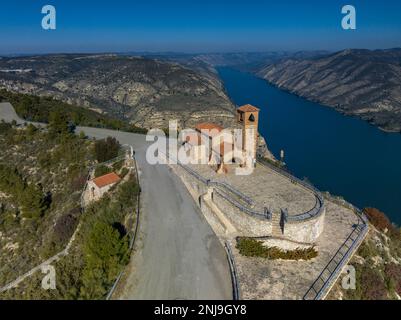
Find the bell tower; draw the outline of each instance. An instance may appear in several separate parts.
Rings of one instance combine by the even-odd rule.
[[[243,132],[243,150],[253,150],[253,159],[256,159],[256,155],[258,136],[258,125],[259,111],[261,110],[249,104],[241,106],[237,110],[237,117],[238,123],[242,126]],[[255,137],[252,140],[253,145],[248,147],[247,145],[248,137],[247,135],[251,133]]]

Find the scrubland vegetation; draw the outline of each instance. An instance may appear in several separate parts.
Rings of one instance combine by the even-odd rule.
[[[18,287],[0,294],[0,299],[100,299],[104,298],[124,265],[128,262],[130,233],[135,217],[136,200],[139,189],[135,176],[122,168],[123,162],[113,164],[127,177],[106,196],[97,202],[93,203],[82,212],[80,205],[80,197],[87,179],[89,168],[100,160],[99,155],[105,159],[114,158],[119,151],[119,143],[112,139],[97,142],[87,139],[82,135],[75,135],[70,125],[70,118],[62,112],[55,111],[49,114],[49,129],[40,129],[33,126],[18,127],[5,123],[0,123],[0,192],[0,287],[15,279],[38,264],[64,249],[74,232],[79,228],[69,254],[53,264],[56,270],[56,290],[45,290],[41,288],[41,282],[44,275],[39,272],[24,280]],[[103,148],[107,148],[107,153],[102,152]]]
[[[346,290],[342,288],[340,280],[336,285],[329,297],[331,299],[366,300],[376,300],[401,299],[401,233],[400,228],[392,224],[385,214],[374,208],[367,208],[363,211],[368,218],[371,225],[371,229],[367,237],[349,264],[356,268],[356,286],[355,290],[351,289]]]
[[[236,248],[239,250],[240,254],[249,257],[259,257],[272,260],[282,259],[283,260],[309,260],[317,257],[318,253],[314,247],[307,248],[303,249],[300,248],[286,251],[276,247],[267,247],[263,245],[263,242],[252,238],[241,237],[237,239],[237,243]]]
[[[69,120],[72,125],[105,128],[143,134],[147,133],[146,129],[140,128],[118,119],[113,118],[103,114],[98,113],[89,109],[69,104],[55,99],[51,97],[42,97],[18,93],[13,93],[2,89],[4,90],[0,90],[0,102],[10,102],[14,107],[17,113],[21,118],[29,121],[49,123],[51,120],[51,115],[57,112],[60,116]]]

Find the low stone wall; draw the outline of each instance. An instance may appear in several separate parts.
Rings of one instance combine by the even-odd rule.
[[[323,208],[323,212],[319,215],[307,220],[297,221],[293,221],[285,223],[283,237],[290,239],[297,242],[308,243],[314,243],[323,231],[324,230],[325,214],[325,208]]]
[[[204,197],[201,197],[201,203],[200,207],[203,214],[206,219],[213,230],[217,235],[223,235],[227,234],[227,231],[225,227],[219,219],[216,214],[213,210],[205,200],[206,196],[202,196]]]
[[[213,214],[211,209],[204,202],[202,198],[209,193],[211,201],[216,205],[218,209],[222,211],[226,217],[237,230],[237,236],[256,237],[264,237],[271,236],[274,221],[267,219],[252,216],[244,212],[237,207],[224,196],[224,192],[222,192],[213,186],[208,186],[179,165],[170,165],[175,174],[181,179],[194,199],[201,209],[206,218],[215,230],[217,225],[216,233],[220,233],[224,228],[218,218]],[[296,221],[289,221],[285,223],[282,237],[292,241],[303,243],[314,243],[324,229],[325,211],[323,208],[322,213],[316,216],[306,220]]]
[[[269,219],[264,219],[264,220],[252,217],[247,214],[243,212],[232,204],[217,192],[213,190],[212,195],[212,200],[215,204],[226,216],[235,227],[237,230],[239,236],[258,237],[263,236],[267,236],[271,235],[272,231],[272,223]]]

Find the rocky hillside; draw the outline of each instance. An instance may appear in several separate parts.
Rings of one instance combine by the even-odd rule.
[[[258,75],[281,88],[311,100],[333,107],[346,114],[358,116],[386,130],[401,132],[401,49],[392,49],[388,50],[347,50],[321,57],[304,59],[292,58],[282,60],[277,63],[267,65],[259,71]]]
[[[92,148],[92,141],[70,134],[59,134],[54,130],[44,131],[31,125],[25,128],[15,126],[5,123],[0,123],[0,147],[2,151],[0,158],[0,287],[6,284],[64,248],[72,234],[80,218],[80,196],[88,174],[89,168],[93,163]]]
[[[342,285],[342,276],[329,294],[328,299],[355,300],[386,300],[390,299],[397,300],[401,300],[401,229],[391,223],[385,214],[374,208],[368,208],[364,210],[371,224],[369,233],[348,265],[353,266],[356,272],[355,284],[355,288],[344,289]]]
[[[154,127],[167,127],[169,119],[179,119],[182,126],[191,126],[200,121],[214,121],[224,125],[230,125],[234,120],[233,112],[234,107],[222,89],[222,85],[216,76],[211,72],[199,72],[175,63],[139,57],[108,55],[49,55],[43,56],[8,58],[0,58],[0,87],[13,91],[38,95],[52,96],[72,104],[85,106],[100,113],[104,113],[124,119],[131,120],[133,124],[147,128]]]

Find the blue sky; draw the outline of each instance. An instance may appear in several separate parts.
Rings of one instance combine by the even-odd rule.
[[[337,50],[345,48],[380,48],[401,47],[401,1],[397,0],[312,0],[306,1],[297,0],[262,1],[246,0],[216,1],[204,0],[171,1],[167,0],[128,1],[118,0],[111,1],[73,0],[16,0],[0,2],[0,54],[19,53],[82,52],[141,51],[216,52],[241,51],[297,50],[310,50],[314,49]],[[55,5],[57,12],[57,30],[47,32],[41,28],[41,7],[47,4]],[[357,12],[357,30],[353,31],[341,29],[341,7],[347,4],[355,5]]]

